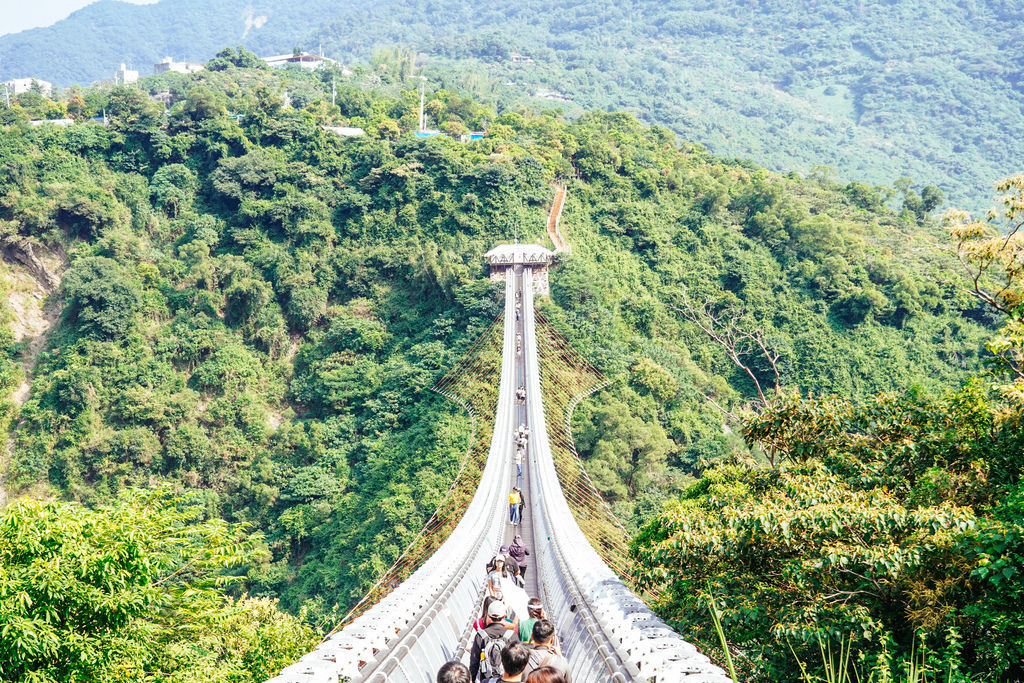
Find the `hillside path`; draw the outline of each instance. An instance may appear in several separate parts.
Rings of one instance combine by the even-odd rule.
[[[547,232],[551,240],[555,247],[555,252],[564,252],[568,253],[570,250],[564,240],[559,228],[561,215],[563,208],[567,190],[566,187],[556,185],[556,193],[547,221]]]

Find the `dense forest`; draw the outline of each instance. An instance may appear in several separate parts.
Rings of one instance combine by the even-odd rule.
[[[1006,315],[962,287],[934,213],[943,197],[935,186],[840,183],[827,173],[779,175],[749,162],[722,158],[625,113],[588,113],[568,121],[553,110],[497,111],[448,87],[430,86],[425,110],[446,135],[416,139],[418,80],[401,50],[354,70],[269,70],[243,48],[228,48],[198,74],[153,76],[134,87],[71,88],[54,101],[32,91],[0,111],[0,233],[5,250],[5,288],[19,292],[30,253],[46,264],[57,317],[38,354],[13,331],[25,313],[8,296],[1,374],[5,389],[6,487],[12,499],[0,549],[12,588],[0,590],[0,677],[38,671],[43,680],[96,680],[122,672],[170,672],[171,680],[255,681],[337,621],[411,541],[454,477],[469,436],[469,418],[428,389],[500,313],[500,293],[487,277],[480,256],[513,233],[540,241],[555,179],[570,187],[563,223],[574,251],[557,266],[543,312],[614,384],[579,407],[573,425],[587,469],[628,527],[639,531],[636,552],[649,584],[668,584],[659,607],[685,634],[700,638],[709,624],[697,614],[709,592],[723,602],[727,633],[748,655],[750,676],[767,679],[793,663],[787,641],[805,657],[816,636],[889,648],[868,663],[877,670],[906,661],[917,629],[929,643],[998,610],[997,653],[977,648],[978,630],[949,638],[949,657],[967,675],[1014,662],[1019,617],[993,590],[1019,589],[1015,555],[999,556],[1001,584],[980,574],[968,600],[926,619],[885,615],[897,601],[853,598],[843,606],[855,616],[824,625],[808,610],[783,623],[772,610],[789,608],[800,591],[817,595],[790,566],[763,567],[730,541],[755,527],[715,528],[715,505],[747,506],[733,518],[767,524],[757,507],[793,498],[792,514],[801,515],[801,483],[827,468],[833,499],[855,494],[927,529],[936,505],[958,506],[956,519],[1017,543],[1006,492],[1017,482],[1013,425],[989,384],[966,382],[993,353],[984,348]],[[110,591],[123,608],[108,619],[65,621],[51,604],[56,580],[74,585],[75,600]],[[692,571],[698,541],[676,526],[686,505],[709,511],[700,532],[721,555],[721,569]],[[172,617],[187,609],[202,626],[204,658],[182,652]],[[792,540],[775,562],[820,563],[810,526],[803,550]],[[979,556],[950,549],[969,540],[947,535],[941,550],[966,574],[981,568]],[[59,575],[62,558],[98,567],[86,576]],[[793,578],[793,588],[751,581],[778,570]],[[239,630],[264,643],[260,655],[233,644]],[[52,580],[34,573],[33,557],[52,556]],[[69,115],[73,126],[28,125],[30,119]],[[345,139],[324,125],[360,126],[367,135]],[[905,578],[921,591],[937,591],[931,575]],[[849,551],[860,529],[830,532]],[[1003,356],[1012,360],[1014,331],[1003,330]],[[466,143],[458,135],[487,126],[486,138]],[[949,446],[985,434],[966,454]],[[990,536],[971,545],[995,557]],[[918,568],[933,556],[907,548]],[[150,94],[170,92],[167,109]]]
[[[820,164],[836,168],[842,180],[889,185],[904,177],[937,186],[959,205],[983,209],[993,182],[1017,170],[1019,130],[1024,126],[1024,46],[1020,6],[1004,2],[912,2],[766,3],[567,0],[493,3],[377,0],[364,3],[170,0],[140,7],[112,0],[101,0],[51,27],[0,37],[0,78],[36,76],[62,87],[108,79],[125,58],[144,74],[163,56],[204,61],[223,45],[240,43],[262,55],[286,53],[299,46],[353,64],[369,64],[380,49],[402,44],[427,57],[429,72],[503,113],[523,105],[560,107],[573,117],[589,110],[626,111],[648,123],[662,125],[721,156],[747,158],[774,170],[807,173]]]

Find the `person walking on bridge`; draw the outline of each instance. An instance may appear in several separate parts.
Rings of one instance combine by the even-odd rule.
[[[478,678],[482,681],[492,681],[499,680],[503,674],[503,668],[501,660],[501,653],[505,646],[518,640],[514,632],[506,628],[504,622],[506,614],[506,606],[499,600],[494,600],[488,606],[488,625],[483,629],[478,629],[475,634],[470,652],[469,670],[471,680],[475,682]]]
[[[505,646],[501,653],[503,672],[501,679],[501,683],[520,683],[525,680],[525,675],[524,670],[528,664],[530,653],[529,649],[521,643],[515,642]]]
[[[449,661],[442,666],[438,672],[436,678],[436,683],[472,683],[469,670],[465,665],[458,661]]]
[[[505,561],[503,556],[495,556],[490,563],[493,568],[489,570],[487,578],[488,580],[488,591],[489,595],[500,598],[503,590],[503,580],[505,572]]]
[[[522,499],[519,487],[513,487],[512,491],[508,498],[509,505],[510,523],[515,526],[519,525],[521,521],[521,505]]]
[[[550,667],[560,671],[564,676],[566,683],[572,683],[571,674],[568,660],[560,653],[555,640],[555,628],[551,621],[543,618],[534,623],[532,630],[530,660],[524,672],[527,676],[535,669]]]
[[[515,560],[519,568],[519,573],[524,579],[527,569],[527,562],[526,557],[531,554],[529,550],[525,545],[522,536],[517,534],[514,538],[512,543],[508,548],[508,555]]]
[[[529,643],[532,638],[532,630],[535,623],[541,619],[547,618],[544,611],[542,602],[539,597],[531,597],[527,604],[527,612],[528,618],[520,620],[519,636],[522,643]]]

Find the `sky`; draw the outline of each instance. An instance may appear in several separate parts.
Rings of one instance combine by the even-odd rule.
[[[0,0],[0,35],[17,32],[37,27],[48,26],[66,17],[74,11],[94,2],[95,0],[21,0]],[[123,0],[135,4],[152,4],[158,0]]]

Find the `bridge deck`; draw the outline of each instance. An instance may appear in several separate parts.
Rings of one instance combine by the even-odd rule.
[[[507,524],[503,544],[507,545],[512,543],[514,537],[517,533],[522,536],[524,543],[531,553],[527,564],[528,568],[525,579],[525,590],[530,597],[540,597],[536,562],[534,562],[536,550],[531,508],[528,503],[531,495],[529,488],[529,478],[530,455],[533,450],[532,443],[528,443],[524,460],[521,490],[524,502],[521,524],[517,529]],[[516,388],[526,385],[526,368],[524,354],[520,353],[516,360]],[[517,424],[527,424],[533,434],[538,426],[530,425],[525,404],[516,403]],[[522,267],[517,267],[513,281],[517,292],[522,293],[523,281]],[[519,314],[515,326],[519,340],[524,338],[524,326],[523,315]],[[513,485],[517,477],[513,467],[512,473]],[[518,301],[523,302],[521,293]]]

